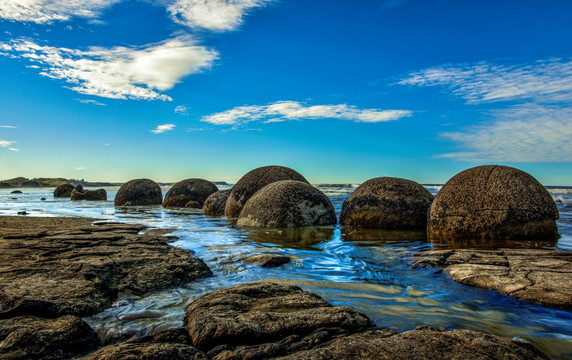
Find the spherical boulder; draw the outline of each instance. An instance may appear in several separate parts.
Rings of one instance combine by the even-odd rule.
[[[148,179],[134,179],[122,185],[118,191],[115,198],[115,206],[135,206],[156,205],[160,205],[162,201],[162,192],[160,186],[152,180]]]
[[[340,225],[351,226],[358,228],[397,230],[425,229],[427,224],[427,213],[433,199],[429,191],[419,184],[410,180],[391,177],[379,177],[368,180],[358,187],[343,203],[340,218]]]
[[[247,201],[241,212],[237,222],[239,226],[278,228],[313,226],[335,225],[337,221],[334,208],[328,197],[315,187],[305,182],[292,180],[274,182],[262,188]]]
[[[223,216],[225,208],[226,203],[232,189],[228,189],[226,190],[218,191],[212,194],[205,200],[202,210],[205,215],[216,216]]]
[[[167,193],[163,202],[163,207],[168,208],[184,208],[189,202],[193,201],[199,204],[191,207],[196,207],[201,208],[208,197],[213,193],[217,192],[218,190],[217,186],[213,183],[203,179],[192,178],[183,180],[175,184]]]
[[[53,196],[57,198],[64,197],[70,198],[68,197],[70,197],[73,190],[74,190],[74,186],[70,184],[63,184],[58,186],[57,186],[54,192]]]
[[[295,180],[309,183],[304,177],[294,170],[287,167],[272,165],[257,168],[244,175],[235,185],[232,189],[225,206],[224,215],[229,218],[237,218],[247,201],[259,190],[271,183],[283,180]]]
[[[75,187],[70,196],[70,199],[74,201],[79,201],[83,200],[90,201],[107,201],[107,193],[105,189],[79,191]]]
[[[427,229],[429,240],[440,241],[470,239],[514,240],[541,239],[557,239],[559,235],[555,221],[559,216],[556,204],[547,190],[535,179],[527,173],[511,167],[495,165],[486,165],[468,169],[456,175],[447,182],[438,193],[430,209]]]

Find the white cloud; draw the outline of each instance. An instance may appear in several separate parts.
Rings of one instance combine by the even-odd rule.
[[[549,102],[572,101],[572,61],[567,61],[560,59],[551,59],[536,62],[531,64],[522,64],[509,66],[497,65],[484,62],[476,64],[450,65],[430,68],[409,74],[408,77],[397,83],[403,85],[428,86],[445,86],[451,89],[453,94],[462,97],[472,104],[505,101],[526,100],[538,102]]]
[[[88,168],[86,167],[81,166],[79,167],[75,167],[75,170],[82,171],[80,170],[85,170]]]
[[[123,99],[172,100],[170,97],[158,92],[171,89],[182,77],[198,72],[210,67],[218,56],[217,52],[195,44],[188,38],[176,38],[157,45],[150,45],[139,49],[123,47],[105,48],[95,48],[85,51],[39,45],[27,40],[14,41],[9,44],[0,44],[0,54],[23,58],[43,67],[41,75],[55,79],[63,80],[73,85],[70,89],[83,94],[108,98]]]
[[[185,116],[188,116],[188,107],[183,105],[178,105],[174,110],[175,113],[178,114]]]
[[[173,124],[164,124],[162,125],[158,125],[155,130],[151,130],[152,133],[158,134],[173,130],[176,126]]]
[[[255,121],[259,121],[267,123],[280,122],[291,120],[314,119],[340,119],[361,122],[374,123],[395,120],[413,115],[411,111],[407,110],[357,109],[357,107],[344,104],[336,105],[321,105],[307,106],[295,101],[280,101],[269,105],[255,106],[242,106],[203,117],[201,121],[207,122],[217,125],[238,125]]]
[[[21,151],[17,148],[9,148],[10,151],[18,152]]]
[[[0,147],[8,148],[9,147],[16,142],[12,141],[0,140]]]
[[[41,23],[50,23],[54,21],[66,21],[74,17],[93,18],[98,16],[102,10],[122,0],[91,0],[87,1],[83,0],[0,0],[0,18],[17,21]]]
[[[86,104],[90,104],[98,106],[106,106],[108,105],[91,99],[80,99],[79,102]]]
[[[180,23],[193,28],[202,28],[213,31],[224,31],[233,30],[239,27],[243,23],[243,18],[251,9],[265,5],[274,0],[176,0],[166,8],[176,22]]]
[[[8,125],[0,125],[0,128],[8,128],[13,129],[17,128],[16,126]]]

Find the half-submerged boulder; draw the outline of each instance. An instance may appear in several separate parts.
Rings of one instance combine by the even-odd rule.
[[[271,183],[283,180],[295,180],[309,183],[304,177],[294,170],[287,167],[272,165],[257,168],[244,175],[235,185],[232,189],[225,206],[225,210],[224,215],[229,218],[238,218],[242,209],[248,200],[259,190]]]
[[[60,198],[64,197],[66,198],[70,198],[72,191],[74,190],[74,186],[70,184],[63,184],[58,186],[57,186],[54,192],[53,196],[57,198]]]
[[[118,191],[115,198],[115,206],[135,206],[156,205],[160,205],[162,202],[162,192],[160,186],[152,180],[148,179],[134,179],[122,185]]]
[[[428,223],[428,238],[433,241],[446,241],[466,239],[496,239],[500,240],[555,239],[559,238],[556,222],[559,216],[557,206],[548,191],[535,179],[527,173],[511,167],[495,165],[486,165],[468,169],[456,175],[447,182],[438,193],[430,209]]]
[[[237,224],[240,226],[282,228],[335,225],[337,221],[334,208],[328,197],[319,190],[306,182],[291,180],[282,180],[268,185],[261,189],[248,200],[241,212]]]
[[[203,179],[193,178],[183,180],[175,184],[167,193],[163,202],[163,207],[168,208],[182,208],[186,207],[193,208],[201,208],[208,197],[212,194],[218,191],[218,189],[214,183]],[[196,201],[196,204],[191,203]]]
[[[419,184],[410,180],[391,177],[379,177],[368,180],[358,187],[343,203],[340,218],[340,225],[351,226],[359,228],[364,228],[396,230],[425,229],[427,224],[427,214],[433,198],[429,191]]]
[[[232,189],[228,189],[226,190],[218,191],[212,194],[205,200],[202,210],[205,215],[216,216],[223,216],[225,208],[226,203]]]
[[[70,199],[74,201],[79,201],[83,200],[88,201],[107,201],[107,193],[105,189],[89,190],[85,190],[81,191],[76,188],[74,188],[70,195]]]

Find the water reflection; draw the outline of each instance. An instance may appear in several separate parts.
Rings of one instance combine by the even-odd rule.
[[[359,246],[361,242],[364,245],[381,245],[392,242],[422,241],[426,241],[426,231],[422,230],[391,230],[369,229],[360,229],[349,227],[343,227],[341,231],[342,240],[346,241],[355,242]]]
[[[530,249],[535,249],[552,248],[556,247],[558,240],[521,240],[489,239],[430,239],[431,243],[441,245],[445,248],[450,249],[468,249],[489,250],[493,250],[501,248]]]
[[[316,249],[316,245],[330,240],[334,234],[334,228],[328,227],[305,227],[301,228],[242,228],[245,232],[246,237],[250,240],[262,245],[268,244],[272,244],[294,249],[307,250]]]

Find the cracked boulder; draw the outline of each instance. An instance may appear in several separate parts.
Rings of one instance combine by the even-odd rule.
[[[427,230],[430,241],[446,242],[462,239],[482,239],[519,240],[538,239],[555,240],[559,238],[556,222],[559,216],[555,202],[547,190],[532,176],[520,170],[511,167],[494,165],[487,165],[472,168],[457,174],[444,185],[437,195],[430,208]]]
[[[368,180],[358,187],[343,203],[340,218],[340,225],[351,226],[359,228],[365,228],[397,230],[425,229],[427,224],[427,213],[433,199],[431,193],[421,185],[411,180],[391,177],[379,177]]]
[[[261,189],[248,200],[241,212],[237,222],[238,226],[274,228],[286,228],[312,226],[320,226],[335,225],[337,221],[334,208],[328,197],[319,190],[308,183],[292,180],[282,180],[270,184]]]

